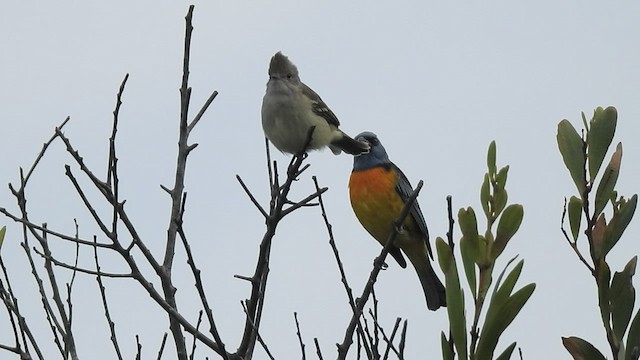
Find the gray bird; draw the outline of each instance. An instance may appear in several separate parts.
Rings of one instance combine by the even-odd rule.
[[[262,105],[262,124],[265,135],[278,150],[286,153],[295,154],[302,150],[310,127],[315,126],[311,141],[305,151],[321,149],[328,146],[336,156],[342,151],[354,155],[365,153],[370,149],[367,143],[355,140],[337,128],[340,124],[336,116],[316,93],[301,81],[296,66],[285,56],[281,52],[277,52],[271,59],[269,69],[269,79]]]

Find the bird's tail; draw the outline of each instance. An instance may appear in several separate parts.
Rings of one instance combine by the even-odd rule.
[[[412,261],[417,273],[422,286],[428,308],[434,311],[441,307],[446,307],[446,297],[445,288],[437,276],[428,258],[426,256],[417,261]]]
[[[333,141],[329,146],[333,153],[337,155],[342,151],[352,155],[359,155],[368,152],[370,148],[369,144],[361,141],[355,140],[343,132],[342,135],[339,139]]]

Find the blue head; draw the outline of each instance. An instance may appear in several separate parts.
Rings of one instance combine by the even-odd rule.
[[[379,166],[391,165],[391,163],[385,149],[375,133],[366,131],[357,135],[355,139],[369,144],[370,148],[369,152],[354,156],[354,164],[353,171],[363,170]]]

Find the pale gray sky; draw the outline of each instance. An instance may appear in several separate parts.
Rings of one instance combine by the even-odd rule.
[[[499,269],[516,253],[526,261],[520,284],[537,282],[536,292],[501,340],[499,350],[516,340],[526,359],[569,358],[559,337],[574,335],[585,338],[609,355],[598,311],[595,284],[562,237],[559,226],[564,196],[573,195],[574,185],[565,169],[555,143],[556,124],[565,117],[579,127],[581,110],[589,116],[596,106],[616,105],[620,116],[615,140],[624,143],[623,165],[618,187],[621,194],[637,194],[640,165],[639,126],[640,46],[638,42],[640,5],[634,2],[603,3],[594,1],[567,3],[540,1],[524,4],[505,1],[482,3],[349,2],[249,1],[196,1],[191,59],[192,111],[196,111],[214,88],[221,92],[191,138],[201,144],[189,159],[187,182],[189,201],[185,222],[224,339],[232,349],[240,338],[243,314],[239,301],[248,296],[249,286],[232,275],[252,273],[264,223],[234,178],[239,173],[264,204],[268,197],[260,110],[270,56],[280,49],[298,66],[302,80],[316,90],[339,117],[344,131],[353,135],[365,130],[376,131],[392,159],[415,185],[420,178],[426,182],[419,200],[433,237],[444,236],[447,228],[445,197],[452,194],[455,209],[472,205],[480,214],[479,189],[485,169],[485,153],[490,140],[497,140],[499,165],[510,164],[509,201],[524,204],[525,218],[521,229],[498,262]],[[72,117],[65,130],[90,165],[103,175],[115,95],[125,73],[130,73],[121,114],[119,147],[122,194],[143,236],[158,255],[165,235],[170,202],[158,184],[171,185],[175,160],[184,23],[188,2],[17,2],[0,4],[0,117],[4,136],[0,144],[0,184],[18,181],[18,166],[28,167],[43,144],[66,116]],[[274,242],[262,334],[277,358],[299,358],[292,312],[297,311],[309,353],[315,336],[319,338],[326,359],[333,357],[348,320],[349,310],[318,208],[297,212],[282,223]],[[324,198],[351,285],[359,294],[380,246],[359,225],[348,204],[347,185],[352,159],[325,151],[310,154],[311,174],[330,189]],[[384,325],[390,330],[396,315],[409,320],[407,358],[440,358],[440,332],[447,329],[446,313],[427,311],[416,275],[391,263],[376,285]],[[32,220],[71,232],[76,217],[84,237],[97,232],[64,175],[63,165],[72,162],[58,142],[42,164],[29,195]],[[142,336],[145,358],[154,358],[167,321],[139,288],[122,280],[107,282],[122,343],[129,358],[135,351],[134,333]],[[85,276],[77,282],[75,314],[79,349],[84,358],[113,358],[94,280]],[[19,248],[20,227],[4,219],[9,228],[2,255],[12,263],[11,275],[20,280],[20,304],[36,319],[42,311]],[[198,315],[192,280],[179,253],[176,268],[180,309],[193,320]],[[609,258],[613,270],[620,270],[640,249],[636,240],[640,232],[636,219]],[[297,183],[295,193],[303,196],[314,189],[310,178]],[[0,206],[16,209],[9,190],[0,192]],[[109,270],[123,269],[114,257],[103,258]],[[60,246],[58,253],[69,260],[74,249]],[[90,265],[92,253],[85,249],[80,260]],[[46,341],[51,337],[43,324],[37,333]],[[274,152],[275,159],[284,164],[289,158]]]

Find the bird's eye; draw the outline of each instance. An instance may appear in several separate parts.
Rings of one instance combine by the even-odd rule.
[[[287,73],[286,75],[287,79],[291,79],[292,78],[292,74],[291,73]]]

